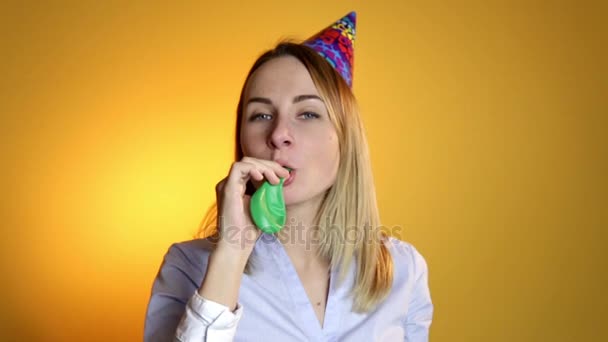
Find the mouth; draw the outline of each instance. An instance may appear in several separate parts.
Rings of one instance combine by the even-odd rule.
[[[289,171],[289,176],[287,177],[283,183],[284,188],[285,187],[289,185],[293,182],[296,175],[296,171],[294,167],[291,165],[289,165],[287,161],[279,158],[280,159],[273,160]]]
[[[296,174],[296,170],[289,168],[288,168],[290,171],[289,177],[284,181],[283,186],[284,187],[288,186],[289,185],[293,182],[294,179]]]

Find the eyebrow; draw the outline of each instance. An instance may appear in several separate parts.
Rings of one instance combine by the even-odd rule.
[[[308,95],[299,95],[295,97],[294,96],[293,103],[295,103],[310,99],[316,99],[322,102],[324,102],[319,96],[310,94]],[[272,101],[268,98],[260,97],[253,97],[248,100],[247,103],[248,104],[253,102],[257,102],[272,105]]]

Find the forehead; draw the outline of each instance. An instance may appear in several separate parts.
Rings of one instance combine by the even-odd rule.
[[[318,92],[308,71],[304,65],[296,58],[292,56],[285,56],[272,59],[261,66],[252,74],[247,84],[245,92],[245,98],[254,97],[278,97],[282,95],[287,96],[294,96],[302,94],[313,94],[318,95]]]

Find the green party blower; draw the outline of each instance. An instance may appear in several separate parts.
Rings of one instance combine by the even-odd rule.
[[[283,184],[286,178],[280,178],[280,183],[276,185],[273,185],[266,181],[260,186],[252,196],[250,202],[250,211],[254,222],[259,229],[268,234],[274,234],[282,229],[286,221],[286,208],[283,193]]]

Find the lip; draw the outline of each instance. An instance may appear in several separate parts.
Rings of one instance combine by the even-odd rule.
[[[291,184],[293,181],[296,175],[296,170],[292,169],[288,178],[284,181],[283,186],[285,187]]]
[[[294,167],[287,162],[287,160],[283,159],[275,159],[277,160],[272,160],[277,163],[283,167],[291,169],[295,169]]]
[[[284,159],[280,158],[272,160],[277,163],[283,167],[288,169],[289,171],[289,177],[284,181],[283,186],[287,186],[292,183],[294,178],[295,178],[296,169]]]

